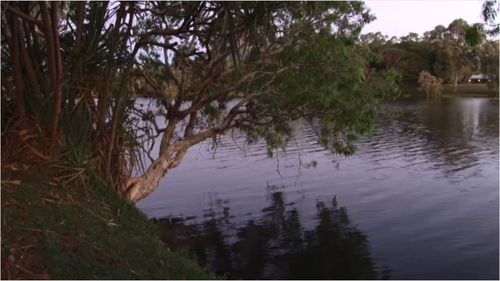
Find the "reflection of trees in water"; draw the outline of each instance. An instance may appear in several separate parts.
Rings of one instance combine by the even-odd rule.
[[[335,197],[328,205],[320,201],[317,205],[317,224],[312,230],[304,230],[300,221],[298,209],[287,209],[281,192],[272,193],[270,206],[262,210],[262,216],[257,220],[250,220],[241,228],[227,220],[227,214],[220,217],[213,216],[200,226],[188,226],[176,223],[166,219],[157,221],[164,233],[170,234],[163,237],[168,246],[188,248],[191,255],[195,256],[201,264],[214,273],[223,274],[232,279],[375,279],[379,277],[387,277],[387,272],[380,276],[370,255],[367,236],[350,224],[346,208],[337,206]],[[231,231],[235,231],[233,236],[230,235]],[[229,242],[232,238],[235,242]]]
[[[406,156],[411,157],[418,155],[424,156],[428,162],[448,176],[452,176],[464,169],[478,165],[482,159],[481,153],[488,151],[498,152],[498,108],[491,104],[491,100],[483,99],[440,99],[436,100],[426,101],[423,105],[411,110],[404,108],[396,117],[393,113],[406,105],[400,105],[388,108],[388,115],[381,116],[378,126],[381,133],[372,139],[374,143],[389,147],[394,145],[403,149]]]

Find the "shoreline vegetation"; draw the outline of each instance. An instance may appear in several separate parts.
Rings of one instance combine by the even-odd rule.
[[[487,84],[461,84],[457,85],[457,89],[455,92],[453,85],[449,84],[445,84],[443,91],[443,96],[447,97],[448,96],[471,97],[494,97],[498,98],[498,93],[494,89],[490,89]]]
[[[498,93],[494,89],[490,89],[487,84],[458,84],[455,92],[454,85],[450,84],[443,84],[443,91],[440,97],[460,97],[464,98],[471,97],[478,98],[476,97],[493,98],[498,98]],[[401,98],[426,98],[424,93],[420,91],[418,86],[410,85],[401,85]]]

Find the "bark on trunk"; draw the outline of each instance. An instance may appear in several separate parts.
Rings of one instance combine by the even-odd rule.
[[[17,112],[18,116],[22,119],[26,116],[26,111],[24,107],[24,88],[23,77],[21,69],[21,64],[19,60],[20,51],[19,48],[19,40],[18,38],[19,34],[17,28],[17,18],[11,16],[7,16],[10,21],[11,31],[11,60],[14,79],[15,93],[16,94],[14,98],[16,102]]]
[[[74,88],[68,95],[68,101],[70,109],[74,109],[75,103],[75,99],[79,92],[79,86],[81,75],[80,71],[81,67],[81,60],[80,56],[81,50],[81,39],[83,31],[83,24],[85,13],[85,8],[86,2],[80,2],[77,8],[76,13],[76,29],[75,36],[74,55],[76,58],[76,62],[73,67],[70,80],[71,84]]]
[[[145,173],[141,176],[129,179],[124,188],[121,196],[134,203],[146,197],[157,189],[160,181],[169,170],[178,166],[187,152],[189,148],[198,143],[216,135],[217,133],[221,133],[214,129],[210,129],[202,133],[197,134],[177,143],[170,145],[168,149],[162,153],[158,159],[151,164]]]
[[[58,26],[57,11],[58,7],[56,3],[52,3],[51,18],[53,36],[54,44],[54,53],[56,76],[54,92],[53,111],[53,116],[51,132],[51,143],[52,153],[55,154],[55,147],[58,135],[59,127],[59,122],[61,110],[62,94],[61,84],[62,80],[62,65],[60,49],[60,43],[58,30]]]
[[[35,95],[38,99],[42,99],[42,96],[38,80],[35,73],[29,54],[24,42],[24,38],[26,38],[27,37],[23,30],[19,25],[17,28],[20,34],[19,38],[20,42],[18,43],[20,44],[21,58],[22,61],[28,77],[28,79],[30,82]]]
[[[53,6],[50,14],[46,2],[40,2],[41,11],[44,30],[43,31],[46,37],[48,65],[50,76],[51,85],[53,90],[54,98],[54,104],[51,129],[50,150],[53,156],[55,152],[55,146],[57,138],[58,122],[60,107],[60,97],[61,93],[60,86],[60,82],[58,72],[58,55],[55,53],[60,50],[56,50],[57,46],[55,36],[57,36],[58,41],[57,27],[56,29],[57,23],[52,21],[57,20],[55,13],[55,5]]]
[[[13,77],[15,89],[15,94],[14,98],[16,105],[17,109],[17,113],[20,119],[24,118],[26,114],[24,100],[24,86],[20,60],[19,36],[18,23],[18,19],[8,13],[7,19],[9,23],[11,31],[11,37],[10,42],[11,46],[11,61],[13,73]]]
[[[106,157],[105,168],[106,176],[109,182],[116,186],[115,184],[114,178],[112,174],[111,163],[114,146],[116,138],[116,133],[118,125],[118,113],[122,103],[123,99],[123,95],[119,95],[121,96],[118,96],[118,100],[115,105],[113,110],[112,121],[112,125],[111,132],[109,140],[108,147],[106,151]]]
[[[162,179],[167,172],[175,159],[168,154],[167,155],[163,155],[151,165],[148,169],[145,174],[139,177],[132,178],[128,181],[126,185],[126,189],[123,195],[127,200],[134,203],[144,198],[156,190],[159,185],[160,180]]]
[[[102,133],[104,130],[104,126],[107,118],[107,114],[111,97],[112,97],[113,81],[116,71],[115,64],[115,60],[113,55],[117,49],[120,40],[119,35],[120,28],[125,14],[125,10],[127,3],[121,2],[116,16],[110,47],[109,54],[107,58],[107,64],[104,71],[104,76],[103,87],[99,93],[98,108],[98,131]]]

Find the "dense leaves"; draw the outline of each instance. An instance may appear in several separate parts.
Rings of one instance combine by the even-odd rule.
[[[423,91],[426,95],[428,97],[437,97],[441,95],[443,88],[442,82],[443,82],[441,78],[438,78],[425,71],[423,71],[419,74],[419,78],[420,90]]]
[[[482,11],[482,15],[483,19],[489,27],[489,29],[487,30],[490,35],[498,35],[500,32],[500,25],[497,20],[495,22],[499,9],[499,4],[497,0],[485,0],[483,4]]]
[[[424,71],[441,79],[446,83],[453,84],[456,88],[458,83],[467,83],[469,78],[473,74],[478,74],[482,73],[489,77],[493,90],[498,79],[498,60],[495,60],[493,47],[499,42],[488,37],[488,30],[483,23],[468,24],[464,19],[456,19],[447,26],[439,25],[421,36],[415,33],[410,33],[406,36],[389,38],[379,32],[366,34],[361,36],[361,45],[364,51],[369,50],[376,55],[372,60],[373,64],[377,69],[392,68],[398,70],[402,77],[402,82],[413,87],[418,85],[420,73]]]
[[[33,119],[51,132],[51,150],[56,158],[60,155],[59,142],[67,150],[74,150],[74,140],[83,137],[91,141],[89,158],[96,160],[106,178],[124,196],[133,201],[139,200],[154,190],[165,173],[179,165],[190,146],[233,130],[244,131],[250,143],[264,138],[271,152],[286,145],[293,135],[293,121],[302,118],[309,121],[318,134],[318,141],[334,152],[348,154],[354,151],[353,140],[372,128],[376,106],[380,100],[397,96],[400,77],[395,70],[398,66],[397,59],[379,68],[372,60],[371,50],[360,53],[358,39],[362,26],[373,19],[361,2],[91,2],[59,3],[9,2],[2,5],[2,44],[7,43],[2,52],[2,109],[12,108],[6,119],[13,120],[17,117]],[[155,109],[137,107],[136,97],[147,97],[156,104]],[[142,175],[131,177],[140,163],[147,163]],[[75,127],[85,129],[73,130],[66,120],[87,123]],[[155,141],[159,150],[152,154]],[[20,81],[29,81],[26,86]]]

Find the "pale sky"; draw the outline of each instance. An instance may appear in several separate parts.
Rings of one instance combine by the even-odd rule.
[[[446,27],[455,19],[460,18],[464,19],[470,24],[478,22],[483,22],[481,18],[481,9],[483,0],[451,1],[427,0],[402,0],[398,1],[390,0],[366,0],[365,4],[377,18],[377,19],[364,27],[362,33],[375,32],[379,32],[390,37],[395,36],[399,37],[406,35],[410,32],[415,32],[422,36],[424,32],[434,29],[434,27],[441,24]]]

